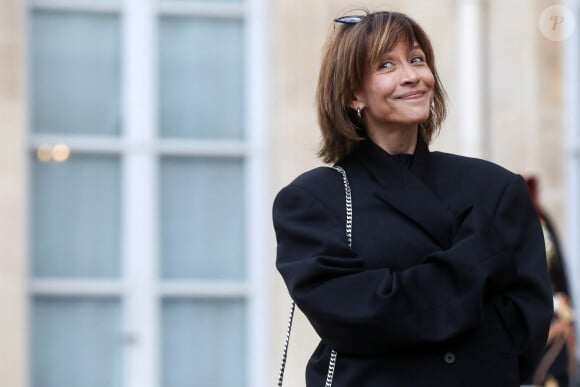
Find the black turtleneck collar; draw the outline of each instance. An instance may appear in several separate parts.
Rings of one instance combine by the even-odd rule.
[[[377,177],[384,181],[391,181],[391,184],[396,181],[403,182],[409,178],[408,172],[410,171],[421,180],[428,178],[429,150],[420,133],[417,135],[417,142],[414,154],[396,154],[392,155],[387,152],[368,138],[360,142],[357,148],[351,156],[363,162],[373,173]]]
[[[401,153],[397,153],[392,155],[393,158],[408,168],[411,166],[414,156],[414,154]]]

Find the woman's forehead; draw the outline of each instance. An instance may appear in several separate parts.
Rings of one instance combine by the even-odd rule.
[[[393,51],[399,48],[403,48],[407,51],[423,50],[422,49],[418,42],[414,42],[413,44],[409,45],[408,43],[400,41],[392,47],[388,48],[387,48],[386,52],[388,53]]]

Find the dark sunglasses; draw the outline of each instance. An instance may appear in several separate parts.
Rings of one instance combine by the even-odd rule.
[[[363,20],[364,16],[344,16],[334,19],[334,22],[346,24],[355,24],[360,22]]]

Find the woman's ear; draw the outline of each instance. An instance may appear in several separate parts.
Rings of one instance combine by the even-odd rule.
[[[353,109],[353,110],[362,109],[360,110],[364,109],[364,104],[361,99],[356,92],[353,98],[353,99],[349,105],[349,107]]]

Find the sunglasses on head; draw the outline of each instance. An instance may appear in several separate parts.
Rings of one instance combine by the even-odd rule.
[[[344,16],[334,19],[334,22],[346,24],[355,24],[360,22],[363,20],[364,16]]]

